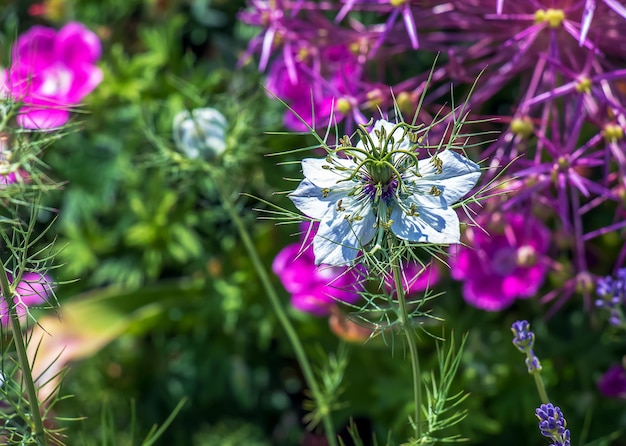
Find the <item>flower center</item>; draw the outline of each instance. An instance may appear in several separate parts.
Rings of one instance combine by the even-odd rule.
[[[527,115],[522,117],[514,118],[511,122],[510,129],[514,134],[519,136],[523,138],[527,138],[533,134],[534,128],[532,120]]]
[[[552,28],[558,28],[565,19],[565,14],[563,9],[557,9],[549,8],[546,10],[540,9],[535,12],[535,23],[546,23]]]
[[[534,247],[527,245],[525,245],[518,248],[516,255],[516,262],[518,266],[529,267],[535,265],[537,261],[537,255],[536,251]]]
[[[590,79],[586,77],[582,77],[578,82],[575,87],[576,91],[579,93],[583,93],[587,94],[591,92],[591,86],[592,84]]]
[[[58,64],[58,65],[49,70],[46,70],[43,74],[44,81],[40,86],[38,93],[46,97],[53,97],[64,96],[69,92],[72,82],[72,73],[63,66]]]
[[[604,130],[604,137],[606,141],[610,142],[614,142],[619,139],[621,139],[624,135],[624,130],[619,125],[610,123],[605,125]]]
[[[384,184],[389,182],[394,176],[394,173],[390,166],[386,162],[382,161],[372,161],[368,167],[368,171],[369,175],[374,183],[380,183]]]
[[[508,276],[514,271],[517,266],[517,259],[516,250],[511,247],[507,247],[501,249],[497,251],[493,257],[491,262],[492,270],[497,274],[501,276]]]
[[[376,201],[381,198],[383,201],[388,202],[394,198],[398,187],[398,182],[396,179],[392,179],[386,182],[381,182],[367,181],[363,189],[365,193],[369,196],[372,201]]]
[[[352,108],[352,104],[351,103],[348,99],[344,98],[339,98],[336,102],[335,106],[336,110],[343,114],[347,114]]]

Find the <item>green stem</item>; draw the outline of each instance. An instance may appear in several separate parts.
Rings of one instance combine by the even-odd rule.
[[[541,402],[544,404],[548,404],[550,401],[548,397],[546,389],[540,373],[538,370],[531,373],[533,376],[540,398]]]
[[[413,394],[415,406],[414,421],[415,419],[415,439],[421,439],[421,407],[422,403],[421,388],[421,375],[419,359],[417,347],[410,316],[409,316],[400,263],[400,258],[394,258],[391,263],[392,272],[400,311],[399,318],[402,329],[406,335],[412,368],[413,382]]]
[[[14,299],[14,293],[9,282],[4,264],[0,261],[0,285],[5,302],[9,312],[10,325],[14,340],[19,364],[25,386],[29,404],[35,436],[42,445],[47,445],[47,440],[40,411],[39,403],[30,365],[26,351],[26,348]]]
[[[214,184],[218,191],[223,205],[236,227],[253,265],[260,279],[272,306],[294,350],[298,362],[308,386],[319,408],[327,440],[330,446],[337,446],[334,426],[330,414],[330,409],[327,405],[318,386],[311,366],[302,344],[281,303],[271,281],[257,252],[256,248],[235,208],[222,188],[222,184],[219,178],[215,178]]]

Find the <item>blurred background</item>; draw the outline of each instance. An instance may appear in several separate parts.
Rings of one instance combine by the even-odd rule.
[[[69,444],[101,444],[102,424],[114,425],[118,444],[133,444],[168,417],[180,401],[186,402],[157,444],[206,446],[217,445],[324,445],[326,441],[317,429],[307,430],[305,402],[309,397],[299,367],[233,225],[225,212],[209,176],[176,150],[172,131],[174,117],[183,110],[211,107],[220,111],[227,120],[226,149],[219,168],[229,169],[228,191],[268,270],[279,251],[297,240],[295,228],[259,218],[263,199],[293,209],[282,192],[296,186],[284,178],[301,178],[299,163],[282,164],[288,157],[272,158],[267,154],[315,144],[309,136],[268,134],[286,129],[285,106],[264,90],[266,71],[259,70],[260,51],[247,49],[263,27],[237,15],[257,7],[316,2],[212,0],[87,0],[1,1],[0,7],[3,65],[10,65],[11,45],[19,34],[38,24],[58,29],[70,21],[78,21],[97,34],[102,44],[102,81],[73,116],[63,138],[51,145],[44,154],[47,175],[65,186],[44,196],[45,204],[54,210],[38,216],[41,229],[56,219],[46,238],[61,248],[52,275],[57,285],[58,311],[39,311],[40,324],[52,334],[37,353],[66,367],[60,395],[71,395],[53,407]],[[620,434],[626,427],[625,399],[602,395],[596,385],[608,368],[622,361],[624,338],[609,329],[578,288],[555,308],[539,298],[567,283],[566,271],[551,271],[535,297],[515,301],[499,311],[485,311],[464,301],[461,282],[453,280],[445,265],[437,265],[440,277],[431,289],[445,294],[436,301],[436,314],[444,319],[445,332],[468,337],[455,387],[471,393],[463,405],[469,416],[454,431],[468,438],[470,444],[546,445],[537,431],[534,411],[540,402],[521,355],[511,344],[510,324],[519,318],[531,321],[548,391],[553,401],[564,410],[576,445],[606,437],[596,444],[626,444]],[[348,445],[347,427],[353,418],[366,444],[400,444],[410,436],[411,372],[402,348],[391,348],[386,339],[350,335],[356,329],[343,313],[321,317],[294,309],[277,275],[271,276],[315,367],[328,367],[330,357],[344,364],[341,399],[332,417]],[[508,113],[519,93],[521,82],[512,80],[481,105],[482,118]],[[595,263],[594,276],[610,275],[624,239],[619,231],[597,243],[594,252],[610,253]],[[426,47],[422,52],[395,54],[398,71],[429,72],[437,51]],[[424,370],[436,368],[436,343],[425,335],[418,344]],[[484,128],[506,131],[511,120],[488,123]],[[436,67],[451,65],[455,58],[442,53]],[[477,161],[485,158],[477,148],[469,152]],[[460,98],[468,92],[469,84],[458,87]],[[568,264],[568,253],[554,261]],[[431,331],[441,335],[443,328],[435,325]],[[288,161],[307,156],[300,152]],[[445,86],[447,77],[436,80]]]

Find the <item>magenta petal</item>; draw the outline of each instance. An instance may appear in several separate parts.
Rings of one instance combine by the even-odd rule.
[[[66,110],[51,108],[45,108],[23,107],[17,117],[18,124],[22,127],[28,129],[50,130],[63,126],[69,119],[69,112]]]
[[[451,270],[451,276],[457,280],[464,280],[469,277],[470,277],[474,268],[480,268],[480,260],[473,249],[459,245],[454,245],[450,247],[450,253],[449,262]]]
[[[280,277],[283,272],[289,265],[297,256],[300,250],[299,244],[290,244],[283,248],[276,256],[272,264],[272,271]]]
[[[408,264],[404,265],[402,270],[405,293],[408,295],[427,290],[436,284],[440,278],[440,274],[438,269],[429,264],[425,267],[415,262],[409,262]],[[385,287],[390,293],[395,287],[391,275],[387,275],[385,278]]]
[[[504,278],[503,282],[503,286],[519,298],[529,298],[536,295],[540,286],[543,284],[546,273],[546,267],[541,264],[537,264],[530,267],[517,269],[517,273]]]
[[[3,298],[1,299],[0,300],[0,322],[3,326],[7,326],[9,322],[9,316],[7,307],[5,302]]]
[[[420,265],[418,270],[411,276],[406,273],[407,275],[408,294],[412,294],[417,292],[424,291],[432,287],[437,284],[440,280],[440,274],[439,269],[431,265],[427,266],[423,273],[416,277],[415,276],[421,269]]]
[[[529,283],[526,277],[522,275],[518,276],[514,275],[510,275],[502,278],[502,285],[503,293],[508,296],[515,297],[532,297],[536,293],[539,284],[535,283]]]
[[[45,302],[52,293],[51,279],[47,276],[36,273],[24,273],[21,280],[15,289],[16,293],[20,296],[22,302],[27,305],[33,305]]]
[[[273,272],[280,278],[281,282],[287,291],[293,294],[300,293],[313,286],[315,278],[315,269],[314,260],[307,251],[301,251],[301,246],[298,244],[291,244],[282,249],[275,258],[272,265]]]
[[[75,67],[85,64],[93,64],[98,60],[101,54],[101,45],[98,36],[79,22],[70,22],[61,29],[56,36],[54,49],[56,58],[71,67]]]
[[[466,301],[471,305],[482,310],[495,312],[500,311],[510,306],[514,302],[515,297],[511,295],[508,296],[503,293],[501,281],[495,278],[481,278],[484,280],[469,280],[465,282],[463,289],[463,295]]]
[[[6,79],[5,94],[11,96],[24,104],[16,121],[23,127],[31,129],[48,129],[57,128],[66,123],[69,118],[69,110],[71,106],[76,105],[102,81],[103,72],[93,64],[100,56],[101,48],[97,35],[79,23],[73,22],[68,24],[57,33],[54,29],[40,26],[33,27],[19,37],[13,49],[13,60]]]
[[[36,305],[45,302],[52,293],[52,282],[49,276],[31,272],[27,272],[22,275],[22,279],[15,288],[16,295],[14,299],[16,303],[16,310],[19,317],[23,317],[27,312],[27,307],[31,305]],[[3,297],[0,301],[0,323],[5,326],[9,324],[9,312]],[[9,280],[12,281],[12,277],[9,273]]]
[[[13,48],[12,55],[12,66],[21,65],[26,65],[31,67],[34,71],[38,71],[54,62],[53,50],[56,33],[54,29],[48,27],[38,26],[34,26],[26,32],[19,36]]]
[[[309,242],[303,250],[301,243],[297,243],[286,246],[278,253],[272,264],[272,270],[278,276],[286,290],[292,295],[291,303],[297,310],[310,313],[319,316],[328,315],[334,302],[356,303],[360,298],[358,291],[361,290],[359,271],[325,265],[316,266],[312,246]],[[302,238],[306,237],[306,231],[310,225],[304,224],[300,227],[304,231]],[[314,224],[312,231],[318,226]]]
[[[74,77],[70,90],[68,92],[66,99],[68,103],[75,104],[79,103],[81,101],[97,87],[103,81],[103,74],[101,69],[96,66],[86,64],[79,67],[76,66],[73,73]]]
[[[308,293],[304,293],[302,294],[294,294],[291,299],[292,306],[299,311],[306,312],[318,316],[325,316],[329,314],[332,306],[332,302],[325,299],[320,299],[319,295]]]

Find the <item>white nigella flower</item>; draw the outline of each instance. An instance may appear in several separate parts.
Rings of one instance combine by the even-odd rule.
[[[364,127],[359,130],[361,139],[354,148],[347,137],[341,140],[342,144],[324,159],[303,159],[302,166],[305,178],[294,192],[289,195],[297,208],[306,215],[321,222],[313,241],[316,264],[344,265],[353,261],[360,250],[377,249],[386,231],[390,230],[398,238],[414,242],[433,244],[452,244],[460,242],[460,224],[456,212],[450,207],[472,189],[481,174],[477,164],[450,150],[444,150],[418,163],[414,127],[402,122],[396,124],[379,119],[369,134]],[[340,158],[339,152],[346,156]]]
[[[176,115],[173,122],[173,131],[174,141],[179,150],[185,153],[189,158],[196,159],[201,157],[208,160],[213,159],[223,153],[226,148],[226,132],[228,124],[225,117],[217,110],[213,108],[207,107],[195,109],[191,111],[184,110]]]

